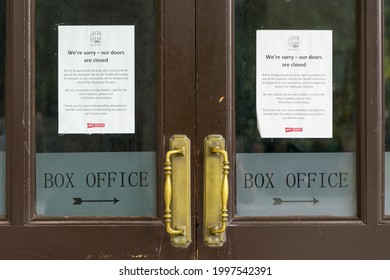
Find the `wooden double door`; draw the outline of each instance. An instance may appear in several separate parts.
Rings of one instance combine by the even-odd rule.
[[[6,129],[4,207],[0,229],[0,258],[5,259],[367,259],[388,258],[390,230],[385,208],[383,116],[381,21],[376,15],[383,14],[381,1],[350,0],[346,1],[188,0],[76,0],[10,0],[3,3],[6,13],[4,89],[5,102],[3,114]],[[296,110],[322,108],[318,98],[321,94],[317,79],[304,80],[303,75],[319,75],[327,66],[331,69],[323,83],[332,90],[324,100],[331,101],[331,108],[323,114],[330,116],[330,122],[324,122],[307,113],[304,119],[315,126],[330,127],[330,136],[263,136],[265,110]],[[174,136],[187,141],[188,166],[185,181],[188,185],[185,235],[178,224],[176,211],[182,212],[182,199],[176,198],[178,171],[174,163],[184,154],[166,156],[169,150],[179,150],[170,141]],[[283,44],[293,49],[316,41],[317,35],[330,45],[311,46],[302,56],[323,57],[315,70],[302,69],[287,61],[290,50],[282,51]],[[225,149],[228,160],[221,155],[219,171],[209,170],[206,159],[211,151],[204,140],[223,139],[214,149]],[[271,106],[258,96],[263,95],[259,73],[274,76],[267,81],[287,83],[285,88],[265,87],[268,96],[283,102]],[[282,38],[281,31],[293,31],[294,43],[262,43],[256,35],[268,30],[270,38]],[[270,51],[268,60],[276,56],[275,64],[290,63],[288,69],[262,68],[263,63],[256,60],[264,50]],[[221,229],[226,220],[226,231],[214,234],[205,222],[209,212],[216,209],[218,217],[223,214],[216,227]],[[216,201],[208,201],[206,187],[214,175],[218,177]],[[286,94],[310,97],[307,102],[292,106]],[[185,237],[185,244],[176,244],[174,235],[167,233],[167,223],[171,224],[179,239]],[[82,133],[75,127],[85,119],[89,124]],[[119,125],[115,132],[104,122],[113,120]],[[102,117],[97,121],[88,121],[93,114]],[[330,31],[331,41],[319,31]],[[272,118],[286,122],[275,113]],[[308,59],[295,65],[313,62]],[[299,92],[292,85],[300,85]]]

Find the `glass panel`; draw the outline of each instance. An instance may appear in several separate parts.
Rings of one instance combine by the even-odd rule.
[[[356,147],[357,97],[357,53],[356,0],[339,1],[285,0],[235,0],[236,127],[236,169],[237,215],[242,216],[355,216],[357,212],[355,156]],[[285,125],[287,136],[273,135],[261,138],[258,127],[262,127],[265,123],[258,123],[257,114],[268,115],[256,108],[267,108],[261,101],[256,106],[256,99],[260,100],[256,87],[265,82],[279,82],[279,90],[272,93],[274,98],[278,97],[286,103],[297,103],[296,107],[289,112],[305,112],[303,117],[313,128],[320,126],[332,129],[330,137],[300,134],[303,129],[298,126],[300,116],[294,113],[294,125],[290,126],[290,117],[280,118],[283,102],[271,104],[274,111],[272,118],[268,118],[272,125]],[[319,86],[320,63],[332,65],[331,74],[326,79],[331,80],[328,100],[332,100],[333,108],[329,109],[331,120],[329,125],[307,112],[313,112],[322,106],[322,101],[317,96],[323,95]],[[263,46],[259,53],[265,49],[274,50],[276,57],[267,56],[268,60],[275,59],[281,65],[270,69],[271,79],[257,81],[256,71],[264,71],[264,62],[256,63],[256,52],[259,45]],[[310,39],[305,31],[332,31],[331,59],[323,59],[321,52],[325,53],[326,47],[312,47],[317,43]],[[257,30],[268,30],[275,38],[275,43],[256,41]],[[298,43],[294,35],[285,40],[277,34],[281,30],[299,34]],[[308,68],[314,56],[322,58],[316,62],[317,68]],[[305,42],[312,46],[307,48],[312,53],[305,52]],[[310,97],[308,102],[298,101],[302,97]],[[290,62],[288,55],[293,54]]]
[[[156,7],[155,0],[36,0],[36,149],[37,153],[36,164],[36,214],[44,216],[156,216],[156,157],[155,153],[156,109]],[[82,131],[78,131],[77,123],[85,123]],[[70,27],[73,33],[66,35],[65,30]],[[134,114],[131,107],[135,103]],[[130,54],[135,49],[135,56]],[[122,112],[128,114],[124,118]]]
[[[384,71],[385,93],[385,215],[390,215],[390,52],[390,0],[384,0],[384,20],[385,24],[384,33]]]
[[[6,50],[6,1],[2,0],[0,3],[0,36],[1,40],[0,49],[0,61],[3,63],[0,63],[0,215],[6,215],[6,158],[5,154],[6,146],[6,128],[5,115],[6,115],[5,108],[5,72]]]

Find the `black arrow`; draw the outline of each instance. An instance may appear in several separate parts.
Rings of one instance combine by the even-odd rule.
[[[281,205],[283,203],[313,203],[313,205],[314,205],[320,201],[318,200],[313,197],[313,200],[283,200],[280,198],[273,198],[274,202],[273,205]]]
[[[112,200],[83,200],[82,198],[76,197],[78,198],[73,198],[74,202],[73,205],[80,205],[85,202],[85,203],[90,202],[88,203],[99,202],[113,202],[113,204],[115,204],[120,201],[114,197],[113,198]]]

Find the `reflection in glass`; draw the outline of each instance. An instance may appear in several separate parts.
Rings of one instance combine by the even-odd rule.
[[[119,0],[115,1],[99,0],[36,0],[36,7],[36,136],[36,148],[38,153],[43,152],[109,152],[132,151],[155,151],[155,146],[155,59],[155,0]],[[58,41],[58,25],[135,25],[136,34],[135,38],[136,46],[136,64],[135,68],[136,76],[135,86],[136,90],[136,134],[118,135],[58,135],[58,60],[57,55]]]
[[[0,62],[1,60],[0,67],[0,215],[6,215],[6,200],[5,196],[6,192],[6,159],[5,155],[6,145],[6,126],[5,117],[6,113],[5,106],[5,78],[6,44],[6,1],[2,0],[0,3]]]
[[[340,216],[356,216],[355,152],[356,148],[357,94],[357,53],[356,0],[341,1],[337,0],[323,1],[299,0],[235,0],[235,59],[236,91],[236,126],[237,174],[237,214],[253,216],[321,215]],[[328,139],[320,139],[306,138],[302,139],[262,138],[258,132],[256,116],[256,30],[333,30],[333,137]],[[303,205],[298,212],[278,211],[272,199],[277,195],[288,200],[292,197],[297,200],[313,200],[313,195],[319,202],[311,206],[317,207],[321,204],[328,203],[332,204],[332,196],[336,197],[341,193],[335,188],[328,188],[330,193],[322,194],[325,189],[313,191],[313,187],[307,187],[308,180],[313,180],[313,175],[309,178],[309,173],[317,173],[315,180],[321,186],[321,173],[348,173],[348,187],[350,191],[345,193],[348,205],[348,210],[338,213],[317,211]],[[294,188],[286,187],[286,175],[293,173],[307,173],[295,178],[306,182],[306,191],[294,192]],[[283,186],[275,186],[272,193],[264,187],[272,175],[274,179],[279,176]],[[271,204],[257,201],[257,205],[248,206],[247,198],[270,196]],[[267,157],[265,153],[280,153],[278,165],[267,166]],[[318,158],[323,168],[302,170],[303,165],[311,166],[308,162]],[[302,156],[303,163],[296,161],[293,153],[308,153],[307,159]],[[333,166],[342,166],[343,161],[350,164],[343,170],[331,171]],[[257,186],[248,189],[250,176],[253,183],[256,174],[263,174],[257,176]],[[249,153],[258,155],[259,160],[244,161]],[[321,158],[321,153],[332,153],[332,157]],[[294,161],[297,168],[293,170],[288,168]],[[260,162],[260,166],[253,166],[254,162]],[[339,180],[338,186],[344,186]],[[266,215],[262,208],[267,208]],[[335,181],[329,184],[336,185]]]
[[[37,215],[63,215],[89,215],[154,216],[156,211],[155,159],[156,77],[156,0],[119,0],[115,1],[99,0],[36,0],[35,64],[36,68],[36,137],[37,167]],[[81,135],[70,134],[58,135],[58,25],[135,25],[135,134],[103,134]],[[125,203],[120,197],[113,198],[117,192],[111,183],[102,188],[94,180],[102,182],[115,181],[118,189],[124,190],[118,182],[123,181],[128,185],[126,196],[130,196],[137,183],[151,191],[145,192],[137,191],[133,199],[152,201],[153,206],[143,212],[138,211],[132,212],[130,204],[127,210],[113,211],[94,205],[96,212],[86,209],[82,210],[86,203],[75,210],[74,199],[84,194],[83,199],[100,200],[121,200],[115,206]],[[60,211],[50,211],[56,206],[45,204],[58,200],[64,193],[70,199],[62,207],[69,207]],[[84,156],[85,164],[77,175],[73,163]],[[112,162],[117,160],[131,165],[120,167]],[[148,187],[145,186],[145,172],[148,172]],[[139,153],[131,159],[126,160],[125,156],[131,157],[133,152]],[[87,162],[98,158],[99,163]],[[144,170],[145,163],[151,171]],[[131,166],[132,162],[142,163]],[[137,159],[145,155],[142,159]]]
[[[236,132],[237,152],[354,152],[356,148],[356,123],[357,105],[356,82],[356,35],[355,0],[343,1],[333,0],[327,1],[296,0],[292,1],[278,0],[236,0],[235,50],[236,84]],[[333,30],[333,81],[334,85],[333,98],[333,139],[267,139],[261,138],[257,130],[256,115],[256,31],[262,29],[290,29]]]
[[[385,215],[390,215],[390,0],[384,0],[384,22],[385,26],[384,31],[384,70],[385,96],[385,153]]]

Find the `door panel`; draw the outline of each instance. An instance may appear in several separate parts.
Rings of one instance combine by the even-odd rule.
[[[198,98],[198,105],[204,113],[199,123],[212,118],[205,111],[213,111],[221,121],[213,124],[221,135],[225,134],[234,172],[230,176],[230,221],[224,246],[212,249],[200,244],[199,258],[258,259],[329,259],[388,258],[386,240],[367,242],[385,236],[389,229],[382,223],[381,200],[381,181],[376,171],[381,170],[380,152],[381,138],[377,136],[382,127],[374,119],[380,119],[378,108],[372,103],[380,100],[380,70],[377,66],[380,60],[380,47],[371,45],[373,38],[381,35],[376,28],[380,25],[374,14],[380,10],[379,2],[357,1],[338,1],[322,3],[327,6],[320,9],[318,4],[306,1],[235,1],[206,3],[198,0],[197,11],[197,41],[199,45],[209,41],[207,48],[220,56],[219,62],[208,58],[208,67],[201,67],[209,54],[200,47],[197,52],[198,76],[203,86],[198,92],[205,98]],[[334,136],[329,139],[261,139],[257,130],[255,98],[256,68],[255,52],[256,46],[255,34],[257,29],[333,29],[334,39],[333,55],[334,69],[333,122]],[[241,212],[240,204],[247,207],[249,202],[241,198],[239,188],[245,187],[245,179],[238,178],[246,172],[241,170],[240,155],[251,152],[261,153],[262,160],[249,162],[250,168],[258,170],[253,176],[264,171],[264,180],[269,179],[276,167],[287,175],[291,172],[285,159],[290,158],[295,164],[294,168],[301,168],[297,173],[304,173],[303,169],[313,167],[313,158],[305,158],[300,163],[299,158],[308,156],[307,152],[315,152],[315,162],[326,159],[326,165],[334,170],[341,158],[350,157],[347,164],[341,160],[339,164],[350,170],[353,191],[340,201],[340,205],[349,204],[349,210],[343,213],[336,206],[333,213],[317,212],[306,206],[302,212],[295,212],[287,208],[282,212],[274,211],[273,198],[280,197],[270,194],[268,205],[263,205],[264,201],[256,201],[253,212]],[[224,115],[210,100],[216,99],[212,87],[217,85],[226,92]],[[209,34],[219,34],[227,29],[226,37],[221,40],[205,40]],[[343,17],[345,24],[336,26],[332,21],[344,12],[352,14]],[[215,133],[208,123],[197,127],[198,132],[206,129]],[[321,22],[322,15],[331,11],[332,16]],[[225,76],[219,77],[210,70],[218,69]],[[312,12],[297,14],[298,7]],[[205,11],[218,10],[213,18]],[[251,28],[251,17],[260,26]],[[256,192],[266,191],[256,187],[256,182],[252,180]],[[379,72],[366,71],[371,66]],[[319,202],[312,201],[311,206],[317,207]],[[212,85],[207,84],[208,76],[213,81]],[[330,210],[334,198],[329,198]],[[336,9],[333,5],[347,5]],[[257,183],[261,187],[261,181],[259,176]],[[253,200],[253,194],[246,197]],[[307,178],[301,182],[309,182]],[[284,8],[276,9],[279,5]]]
[[[173,248],[165,229],[163,214],[163,164],[166,150],[171,134],[183,133],[193,137],[194,109],[190,101],[194,99],[194,85],[187,82],[194,79],[194,18],[192,1],[122,1],[118,2],[102,1],[96,6],[89,1],[30,1],[12,1],[9,5],[10,30],[9,99],[9,135],[12,145],[7,146],[9,154],[8,200],[9,204],[8,219],[0,229],[2,249],[0,258],[11,259],[191,259],[195,256],[194,242],[185,249]],[[57,128],[57,95],[58,87],[57,44],[58,24],[81,25],[135,25],[136,79],[135,86],[136,134],[124,134],[59,135]],[[113,188],[122,186],[133,193],[121,201],[114,195],[110,198]],[[152,187],[151,196],[133,198],[137,187]],[[84,203],[101,203],[112,198],[111,206],[89,206]],[[176,106],[179,94],[188,105],[185,110]],[[111,212],[108,208],[118,204],[124,202],[124,210]],[[66,189],[74,191],[80,185],[87,191],[66,195]],[[90,186],[105,194],[83,198],[91,193]],[[75,177],[77,172],[83,173],[78,182]],[[58,200],[48,206],[49,199]],[[142,174],[146,165],[150,171]],[[53,191],[43,196],[42,191]],[[107,169],[112,172],[109,180]],[[24,76],[17,73],[29,73]],[[77,206],[85,207],[73,210]]]

